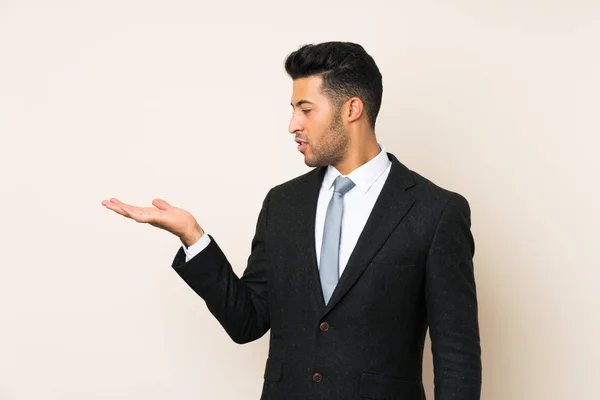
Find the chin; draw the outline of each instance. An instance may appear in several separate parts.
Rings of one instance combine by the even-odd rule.
[[[314,160],[316,159],[306,156],[305,155],[304,161],[307,166],[312,167],[320,167],[326,165],[321,162],[318,161],[320,160]]]
[[[313,165],[312,160],[311,160],[305,156],[304,159],[305,165],[309,167],[315,167],[315,165]]]
[[[304,155],[304,161],[307,166],[311,167],[315,167],[314,159],[311,157],[305,154]]]

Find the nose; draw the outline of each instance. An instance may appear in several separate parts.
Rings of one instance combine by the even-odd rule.
[[[291,120],[288,129],[289,133],[294,134],[295,134],[299,131],[302,131],[303,127],[298,117],[297,119],[295,114],[292,114]]]

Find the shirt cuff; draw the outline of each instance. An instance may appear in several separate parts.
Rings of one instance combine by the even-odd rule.
[[[197,242],[190,246],[186,248],[185,244],[183,245],[183,249],[185,253],[186,257],[186,262],[187,262],[196,255],[206,248],[210,243],[210,239],[209,235],[205,232],[202,236]]]

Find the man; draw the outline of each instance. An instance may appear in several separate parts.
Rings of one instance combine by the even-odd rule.
[[[403,165],[376,140],[375,123],[382,99],[382,77],[374,61],[360,45],[339,41],[304,46],[289,55],[284,66],[293,80],[291,131],[311,171],[270,189],[263,202],[244,275],[239,279],[213,237],[205,232],[189,213],[157,198],[149,208],[133,207],[114,198],[101,204],[127,217],[165,229],[180,237],[184,245],[177,253],[171,266],[195,292],[205,300],[208,308],[236,344],[260,339],[270,328],[270,341],[261,400],[389,399],[416,400],[425,398],[422,382],[422,357],[426,331],[429,326],[434,362],[436,400],[480,399],[481,367],[476,291],[473,268],[474,241],[470,229],[470,209],[465,197],[439,187]]]

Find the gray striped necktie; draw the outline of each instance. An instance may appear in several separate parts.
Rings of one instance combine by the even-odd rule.
[[[334,193],[328,205],[324,226],[323,237],[320,255],[319,270],[321,282],[325,303],[327,304],[339,280],[339,251],[341,232],[341,226],[343,210],[343,196],[356,185],[347,177],[339,175],[334,182]]]

